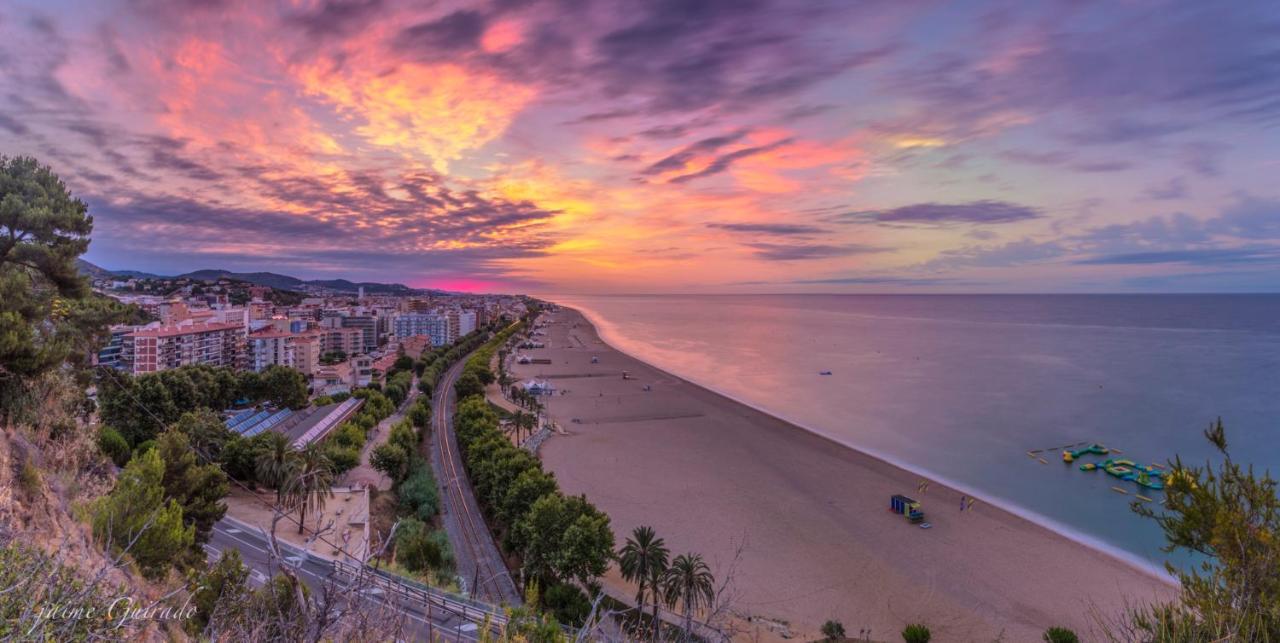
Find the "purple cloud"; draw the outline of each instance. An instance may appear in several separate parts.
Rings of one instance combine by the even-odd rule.
[[[869,220],[881,223],[905,223],[938,224],[958,223],[987,224],[1009,223],[1039,218],[1043,214],[1035,208],[1002,201],[985,200],[959,204],[924,203],[909,205],[891,209],[853,212],[838,215],[834,220],[841,222],[856,222]]]

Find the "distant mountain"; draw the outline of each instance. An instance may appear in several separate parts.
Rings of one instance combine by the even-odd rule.
[[[76,259],[76,265],[79,272],[93,279],[104,279],[110,277],[113,273],[109,271],[83,259]]]
[[[305,286],[324,288],[342,292],[357,292],[362,286],[366,293],[408,294],[420,291],[401,284],[389,284],[374,282],[353,282],[344,279],[324,280],[304,280],[291,276],[268,272],[237,273],[221,269],[205,269],[178,275],[178,277],[202,280],[214,280],[222,278],[236,279],[259,285],[285,290],[301,290]]]
[[[202,269],[167,278],[185,278],[203,281],[214,281],[224,278],[237,280],[281,290],[301,291],[307,286],[354,293],[363,287],[367,294],[410,294],[424,292],[431,294],[443,294],[445,291],[416,289],[400,284],[388,284],[376,282],[354,282],[344,279],[320,280],[303,280],[292,276],[269,272],[260,272],[238,273],[223,269]],[[166,278],[154,274],[130,270],[110,271],[82,259],[76,259],[80,272],[94,279],[104,279],[112,277],[141,278]]]
[[[113,277],[136,278],[160,278],[155,274],[132,270],[127,270],[111,271],[96,265],[84,259],[78,258],[76,264],[79,271],[92,279],[105,279]]]
[[[267,272],[237,273],[222,269],[204,269],[178,275],[177,278],[186,278],[190,279],[212,281],[224,278],[234,279],[268,287],[285,290],[299,290],[305,282],[300,279],[290,276]]]

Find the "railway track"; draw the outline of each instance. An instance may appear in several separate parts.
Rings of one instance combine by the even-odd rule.
[[[464,580],[471,585],[472,597],[482,597],[494,603],[520,604],[520,596],[510,575],[501,561],[500,553],[480,512],[457,446],[452,423],[454,401],[453,386],[466,362],[465,356],[447,370],[434,394],[434,422],[441,467],[449,503],[457,520],[461,537],[461,544],[465,546],[475,564],[474,574]]]

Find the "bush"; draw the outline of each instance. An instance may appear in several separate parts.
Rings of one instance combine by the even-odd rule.
[[[1043,640],[1048,643],[1078,643],[1079,639],[1077,635],[1071,629],[1060,627],[1051,627],[1043,634]]]
[[[100,450],[119,467],[123,468],[132,457],[132,453],[127,442],[119,432],[109,426],[102,426],[98,432],[97,441]]]
[[[439,512],[439,492],[429,465],[423,461],[419,460],[414,463],[413,470],[399,488],[398,493],[401,510],[411,513],[421,520],[426,521]]]
[[[340,476],[359,465],[360,459],[360,453],[356,448],[334,444],[326,445],[325,453],[332,464],[333,470],[335,476]]]
[[[821,626],[821,632],[825,638],[831,640],[842,639],[846,637],[846,632],[842,623],[837,620],[828,620]]]
[[[905,643],[928,643],[931,639],[931,633],[928,627],[922,624],[909,624],[903,629],[902,636]]]
[[[577,627],[582,626],[591,609],[591,603],[588,597],[579,589],[572,585],[564,583],[550,585],[541,598],[544,608],[552,613],[559,622]]]
[[[41,485],[41,479],[39,471],[28,456],[23,462],[18,478],[19,485],[28,498],[33,498],[39,493]]]
[[[350,422],[347,422],[340,426],[328,441],[338,446],[347,447],[360,450],[366,442],[366,434],[364,429],[357,425]]]
[[[432,531],[424,521],[410,517],[402,520],[396,535],[396,560],[407,569],[416,572],[438,571],[452,569],[453,559],[446,534],[440,530]]]

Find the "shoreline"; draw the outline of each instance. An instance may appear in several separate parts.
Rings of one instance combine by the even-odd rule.
[[[853,451],[887,465],[975,498],[988,506],[1007,513],[1116,560],[1175,588],[1179,586],[1177,579],[1156,563],[1021,506],[1000,496],[993,496],[876,450],[845,442],[819,429],[789,418],[784,414],[728,393],[711,384],[672,372],[624,349],[616,339],[621,333],[594,311],[584,306],[556,305],[578,313],[591,325],[599,338],[610,348],[669,376],[686,382],[735,403],[772,417],[799,430],[823,439],[840,448]]]
[[[610,517],[619,546],[637,525],[651,525],[673,553],[701,552],[718,577],[733,575],[734,631],[753,640],[781,640],[790,636],[817,637],[818,625],[830,618],[841,619],[852,632],[867,627],[878,640],[912,622],[928,623],[937,640],[1037,640],[1048,626],[1069,626],[1086,638],[1129,604],[1169,600],[1177,594],[1174,585],[1101,550],[1092,548],[984,500],[968,511],[956,511],[964,490],[836,441],[638,359],[604,340],[600,329],[583,311],[566,306],[543,317],[542,348],[520,351],[543,363],[511,366],[516,379],[543,378],[559,390],[545,399],[547,412],[568,433],[556,435],[541,446],[540,457],[568,494],[584,493]],[[922,530],[887,510],[889,496],[901,493],[919,499],[932,529]],[[601,580],[611,588],[634,592],[614,569]]]

